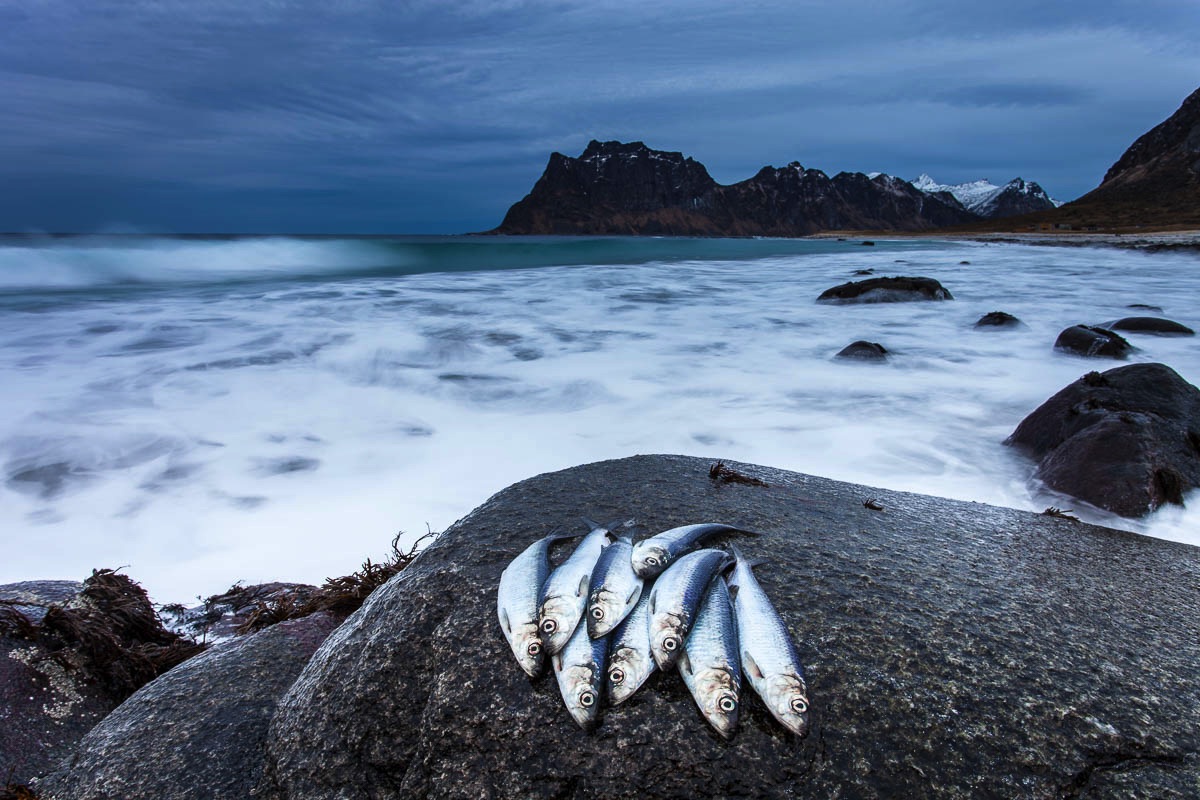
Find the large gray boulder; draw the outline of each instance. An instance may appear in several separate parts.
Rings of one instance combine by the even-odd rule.
[[[72,755],[38,787],[43,798],[65,800],[170,800],[201,797],[233,800],[248,797],[261,778],[267,726],[280,697],[296,677],[307,660],[337,624],[330,614],[323,612],[276,625],[254,634],[226,641],[172,669],[137,691],[86,735]]]
[[[1036,478],[1054,490],[1127,517],[1144,516],[1166,503],[1183,504],[1184,494],[1200,485],[1200,391],[1164,364],[1142,363],[1086,374],[1054,395],[1028,415],[1005,441],[1038,462]]]
[[[1200,777],[1200,548],[1031,513],[874,489],[750,465],[733,465],[767,486],[712,481],[706,460],[677,456],[639,456],[546,474],[514,484],[448,530],[329,637],[286,694],[270,727],[265,795],[282,799],[372,798],[997,797],[1195,797]],[[651,531],[702,520],[728,522],[764,533],[740,542],[748,556],[766,558],[758,577],[792,632],[808,671],[813,727],[801,741],[773,721],[757,698],[746,699],[739,734],[726,742],[702,720],[677,675],[656,675],[627,704],[605,711],[592,735],[575,727],[550,676],[531,682],[516,664],[496,622],[495,595],[500,571],[528,544],[557,527],[579,527],[580,513],[599,520],[636,518]]]

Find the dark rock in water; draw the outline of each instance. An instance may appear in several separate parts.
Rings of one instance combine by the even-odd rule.
[[[1127,517],[1143,516],[1165,503],[1183,504],[1183,493],[1200,485],[1200,391],[1163,364],[1146,363],[1120,367],[1101,373],[1091,372],[1057,393],[1021,422],[1005,443],[1019,448],[1039,462],[1036,476],[1050,488]]]
[[[861,242],[860,243],[861,246],[875,246],[875,241],[865,240]]]
[[[933,300],[950,300],[954,297],[936,280],[924,277],[880,277],[860,281],[848,282],[824,291],[818,298],[818,302],[851,303],[870,303]]]
[[[1172,336],[1188,336],[1196,334],[1194,330],[1177,322],[1167,319],[1151,317],[1128,317],[1110,323],[1106,323],[1104,327],[1109,329],[1139,333]]]
[[[1063,330],[1055,341],[1054,349],[1082,356],[1097,357],[1125,358],[1135,349],[1122,337],[1113,331],[1098,326],[1076,325]]]
[[[639,456],[546,474],[510,486],[449,529],[328,638],[287,693],[271,725],[265,796],[289,800],[341,798],[566,798],[1079,797],[1095,781],[1131,794],[1168,788],[1185,798],[1200,779],[1197,664],[1200,660],[1200,548],[1031,513],[875,489],[751,465],[732,465],[765,480],[767,487],[714,482],[709,477],[710,461],[679,456]],[[556,527],[578,529],[578,514],[600,519],[636,519],[650,531],[702,520],[719,520],[763,532],[737,541],[748,557],[767,559],[755,572],[793,635],[806,668],[812,706],[810,735],[800,741],[775,722],[746,686],[738,735],[726,742],[705,723],[676,674],[656,674],[626,705],[604,709],[598,730],[586,735],[569,717],[551,675],[531,682],[516,664],[495,620],[496,589],[501,570],[527,545]],[[876,498],[883,511],[863,507],[863,496]]]
[[[1127,308],[1151,311],[1159,313],[1163,313],[1164,309],[1158,306],[1146,304],[1134,303],[1126,306]]]
[[[868,269],[863,269],[855,270],[853,274],[857,276],[866,276],[874,274],[874,269],[866,268]]]
[[[887,360],[888,351],[880,344],[863,340],[858,340],[845,347],[835,355],[835,358],[874,361],[883,361]]]
[[[986,314],[977,321],[974,326],[976,328],[1006,328],[1011,329],[1025,327],[1023,323],[1016,317],[1005,312],[999,311],[994,311]]]
[[[278,701],[316,649],[337,625],[330,614],[318,613],[216,646],[147,684],[96,726],[57,771],[38,785],[39,793],[49,800],[86,800],[108,798],[166,800],[193,798],[248,798],[262,777],[267,728]]]

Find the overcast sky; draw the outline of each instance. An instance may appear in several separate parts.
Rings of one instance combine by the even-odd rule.
[[[913,0],[622,2],[611,0],[429,0],[0,0],[0,230],[202,232],[462,232],[490,228],[531,188],[553,150],[577,156],[591,138],[633,140],[695,157],[723,184],[750,177],[760,166],[795,161],[826,171],[883,171],[910,179],[925,171],[940,181],[1034,179],[1060,200],[1088,192],[1136,137],[1171,114],[1200,81],[1200,3],[1195,0]]]

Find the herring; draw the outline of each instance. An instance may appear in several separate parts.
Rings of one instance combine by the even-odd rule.
[[[739,659],[737,631],[728,590],[724,580],[719,575],[712,579],[679,659],[679,672],[703,715],[719,734],[728,740],[734,735],[738,724],[742,676]]]
[[[607,697],[611,705],[620,704],[633,695],[657,668],[651,650],[649,632],[649,593],[643,593],[630,612],[611,635],[607,677]]]
[[[727,583],[733,600],[742,667],[745,675],[772,715],[793,733],[803,737],[807,732],[809,703],[803,669],[787,628],[753,575],[751,563],[734,547],[736,563]]]
[[[630,612],[637,603],[643,591],[643,581],[633,570],[631,560],[633,545],[632,538],[622,537],[604,549],[592,572],[589,587],[586,622],[589,634],[592,638],[598,638],[612,632]]]
[[[574,632],[585,610],[591,573],[610,537],[609,528],[588,522],[592,528],[568,558],[550,574],[542,588],[538,616],[538,624],[543,646],[546,652],[552,655],[563,648]]]
[[[499,583],[497,609],[499,622],[506,638],[521,668],[531,677],[538,677],[545,668],[544,648],[539,633],[539,602],[541,591],[549,573],[548,552],[552,542],[580,535],[558,532],[542,538],[532,544],[509,563],[502,573]]]
[[[703,599],[710,580],[733,561],[723,550],[705,549],[683,555],[658,578],[651,590],[649,604],[649,633],[653,657],[659,668],[666,671],[674,667]]]
[[[751,531],[727,525],[715,523],[705,523],[682,526],[671,529],[634,544],[631,560],[633,568],[636,574],[644,579],[651,578],[661,573],[676,559],[705,537],[725,533],[757,534]]]
[[[571,716],[585,731],[593,728],[598,720],[601,692],[605,677],[605,662],[609,643],[607,638],[594,639],[589,636],[585,625],[578,625],[563,648],[552,656],[553,667],[562,698]]]

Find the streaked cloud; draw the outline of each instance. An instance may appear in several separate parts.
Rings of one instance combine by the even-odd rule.
[[[0,128],[0,180],[30,189],[0,198],[0,228],[89,229],[116,224],[183,230],[469,230],[491,227],[533,183],[552,149],[576,154],[590,138],[642,139],[652,146],[684,151],[704,162],[720,181],[743,179],[763,164],[795,160],[827,170],[883,170],[908,177],[927,171],[946,182],[1022,175],[1067,198],[1089,190],[1133,138],[1169,114],[1200,80],[1200,56],[1190,34],[1200,28],[1200,7],[1193,2],[984,2],[852,0],[834,6],[818,2],[492,2],[274,0],[252,3],[223,0],[41,0],[0,5],[0,96],[5,97],[5,122]],[[89,207],[79,196],[105,197]]]

